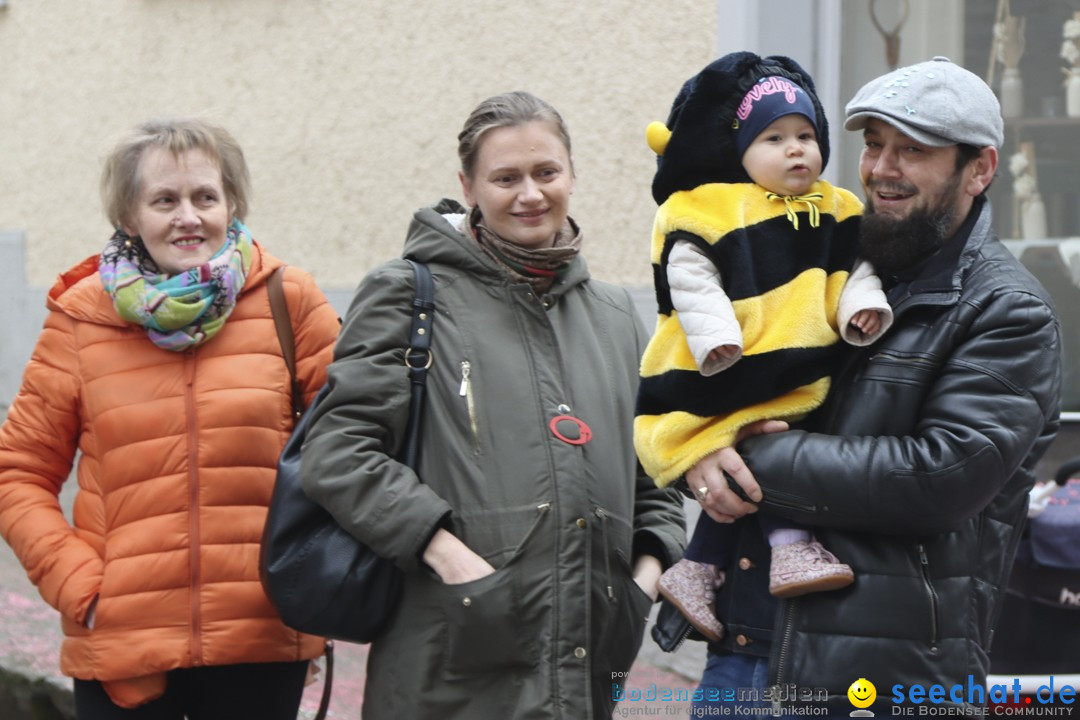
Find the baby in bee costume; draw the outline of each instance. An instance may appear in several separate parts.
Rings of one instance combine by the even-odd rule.
[[[823,403],[844,342],[858,346],[871,344],[890,327],[893,315],[871,265],[857,258],[860,202],[853,194],[818,178],[829,157],[828,125],[810,76],[791,58],[739,52],[718,59],[682,85],[666,124],[654,123],[647,130],[649,145],[659,157],[652,190],[659,207],[654,222],[651,253],[659,315],[655,332],[643,356],[634,433],[639,459],[659,486],[671,484],[707,455],[735,443],[740,428],[763,419],[798,420]],[[686,556],[661,577],[660,590],[709,640],[719,640],[723,630],[712,609],[732,526],[716,523],[702,513]],[[760,519],[773,548],[769,591],[781,598],[837,588],[852,583],[852,571],[813,539],[809,530],[764,514]]]

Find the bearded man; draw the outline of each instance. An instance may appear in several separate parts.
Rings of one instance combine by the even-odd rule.
[[[1004,130],[997,99],[982,79],[941,57],[871,80],[846,107],[846,129],[863,132],[860,174],[866,198],[861,248],[883,279],[895,318],[893,328],[871,347],[853,350],[835,378],[828,402],[798,430],[781,431],[781,422],[758,429],[768,431],[706,457],[685,476],[688,485],[710,516],[728,522],[761,509],[812,526],[819,541],[855,570],[850,588],[774,602],[767,592],[769,554],[753,516],[741,523],[740,543],[718,596],[717,615],[729,631],[721,642],[712,644],[701,689],[719,705],[729,696],[712,688],[758,688],[770,700],[827,696],[831,714],[848,715],[854,703],[847,691],[859,680],[877,686],[875,712],[888,715],[896,705],[927,700],[966,714],[994,699],[985,692],[989,650],[1038,462],[1057,432],[1062,377],[1059,321],[1046,292],[998,240],[991,228],[991,206],[985,195],[997,168]]]

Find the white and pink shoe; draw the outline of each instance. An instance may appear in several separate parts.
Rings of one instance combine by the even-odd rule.
[[[809,593],[836,590],[852,584],[855,577],[850,566],[841,562],[818,542],[814,540],[781,545],[772,548],[769,591],[772,595],[782,598],[795,597]]]
[[[658,592],[675,606],[698,632],[710,641],[716,642],[722,638],[724,631],[723,626],[714,614],[716,591],[724,582],[724,574],[715,565],[682,559],[662,574],[658,583]]]

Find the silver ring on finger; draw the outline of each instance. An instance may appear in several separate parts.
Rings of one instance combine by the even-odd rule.
[[[698,496],[699,496],[700,500],[704,501],[708,496],[709,492],[709,488],[703,485],[696,490]]]

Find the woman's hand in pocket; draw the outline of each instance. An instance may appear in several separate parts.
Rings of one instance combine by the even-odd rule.
[[[451,585],[465,583],[481,579],[495,572],[495,568],[483,558],[474,552],[453,534],[444,529],[438,529],[423,554],[423,561],[430,566],[445,584]]]
[[[96,618],[96,609],[100,595],[95,595],[92,600],[89,606],[84,619],[84,624],[86,628],[92,630],[94,626]]]
[[[643,591],[647,595],[655,602],[658,595],[657,583],[663,571],[662,563],[656,558],[650,555],[642,555],[636,560],[633,579]]]

